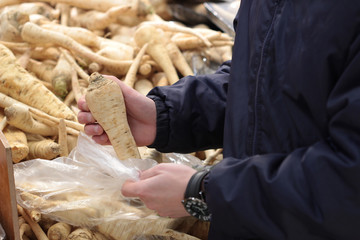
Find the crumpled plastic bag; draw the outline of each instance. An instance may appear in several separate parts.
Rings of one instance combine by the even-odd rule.
[[[6,236],[5,232],[1,224],[0,225],[0,240],[5,240]]]
[[[65,222],[74,226],[95,227],[104,234],[113,238],[130,239],[141,233],[152,235],[160,234],[169,228],[171,234],[178,234],[171,231],[183,223],[182,219],[161,218],[153,211],[149,209],[137,198],[126,198],[122,196],[121,191],[122,184],[128,179],[138,180],[139,171],[155,166],[157,162],[151,159],[130,159],[119,161],[112,146],[103,146],[96,143],[87,135],[80,133],[77,145],[67,157],[60,157],[53,160],[36,159],[18,163],[14,165],[14,173],[18,204],[27,209],[35,209],[55,220]],[[165,162],[169,162],[188,165],[197,169],[201,168],[201,161],[191,155],[173,153],[164,155]]]

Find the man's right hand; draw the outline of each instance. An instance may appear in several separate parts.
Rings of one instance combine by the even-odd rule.
[[[118,83],[122,91],[127,111],[127,118],[133,136],[138,146],[146,146],[151,144],[154,142],[156,134],[156,107],[153,101],[125,84],[120,80],[113,76],[104,76]],[[78,100],[78,106],[80,110],[78,114],[78,121],[83,124],[85,124],[84,132],[92,137],[96,143],[103,144],[111,144],[108,137],[101,126],[95,120],[88,107],[84,95]]]

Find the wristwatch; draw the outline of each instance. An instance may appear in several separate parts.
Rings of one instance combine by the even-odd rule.
[[[211,214],[206,203],[205,196],[205,190],[203,186],[203,182],[204,178],[208,175],[209,171],[208,169],[196,172],[190,179],[185,192],[184,196],[184,200],[181,201],[184,207],[189,214],[203,221],[210,221],[211,217]]]

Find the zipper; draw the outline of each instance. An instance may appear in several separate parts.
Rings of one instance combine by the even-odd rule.
[[[258,120],[260,113],[260,111],[258,114],[259,91],[260,77],[262,68],[265,49],[268,42],[270,38],[269,37],[272,30],[274,24],[275,18],[279,5],[280,0],[276,0],[275,3],[275,7],[271,22],[271,23],[267,32],[261,48],[260,61],[260,63],[257,71],[255,87],[254,106],[254,122],[253,137],[252,142],[251,155],[254,155],[256,152],[257,137],[256,136],[258,132]]]

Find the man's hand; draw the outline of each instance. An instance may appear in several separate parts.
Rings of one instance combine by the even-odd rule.
[[[155,210],[160,216],[167,217],[181,217],[189,215],[183,206],[181,202],[183,200],[185,191],[188,183],[191,177],[196,171],[190,167],[183,165],[168,163],[163,163],[145,171],[141,172],[139,181],[127,181],[123,184],[122,193],[125,197],[139,197],[149,209]]]
[[[127,111],[127,118],[133,136],[138,146],[146,146],[152,144],[155,139],[156,131],[156,107],[154,102],[150,99],[124,84],[122,81],[113,76],[104,76],[115,81],[121,87]],[[110,144],[108,137],[101,126],[97,123],[89,110],[84,96],[78,100],[78,108],[81,110],[78,115],[78,121],[83,124],[85,124],[84,132],[88,135],[93,136],[94,141],[100,144]]]

